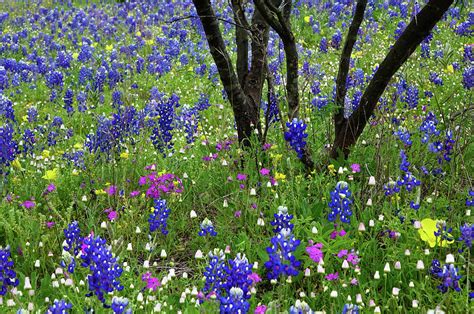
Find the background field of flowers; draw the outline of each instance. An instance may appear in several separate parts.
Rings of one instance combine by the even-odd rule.
[[[331,136],[335,78],[342,44],[354,8],[353,1],[298,1],[291,16],[300,56],[301,120],[284,121],[284,52],[278,36],[271,31],[268,55],[277,93],[261,104],[271,124],[267,143],[258,149],[242,150],[238,146],[232,113],[207,46],[191,1],[99,2],[48,2],[1,4],[0,14],[0,313],[52,312],[143,313],[158,311],[173,313],[225,312],[289,313],[425,312],[437,308],[453,314],[472,311],[472,256],[474,187],[472,181],[474,150],[472,139],[474,68],[473,41],[474,13],[460,4],[452,8],[393,79],[379,103],[378,111],[347,161],[328,161],[327,149]],[[377,65],[423,3],[412,1],[370,1],[353,55],[348,83],[348,116],[358,105],[362,92]],[[233,47],[232,11],[225,1],[216,3],[227,46]],[[299,159],[306,144],[317,152],[313,158],[326,166],[306,176]]]

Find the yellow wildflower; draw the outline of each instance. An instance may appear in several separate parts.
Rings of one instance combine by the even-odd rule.
[[[448,64],[450,65],[447,65],[446,72],[451,74],[454,73],[454,68],[452,64]]]
[[[120,158],[124,159],[128,159],[129,157],[129,153],[127,152],[123,152],[120,154]]]
[[[286,175],[282,173],[276,172],[275,174],[275,178],[277,181],[280,180],[283,182],[285,182],[286,176]]]
[[[329,164],[331,165],[328,165],[328,169],[332,175],[335,175],[336,172],[335,167],[333,164]]]
[[[59,175],[59,169],[57,168],[52,169],[54,170],[47,170],[42,178],[47,180],[50,181],[56,181]]]
[[[304,20],[306,23],[310,23],[311,16],[310,18],[310,16],[306,16],[305,15]]]
[[[437,237],[436,237],[434,233],[438,231],[437,222],[438,221],[428,218],[421,220],[421,228],[417,230],[419,234],[421,239],[429,244],[430,247],[434,247],[437,244],[443,247],[448,245],[449,244],[453,243],[453,240],[447,241],[449,240],[445,240],[441,241],[441,239]],[[452,237],[449,233],[447,237]]]
[[[42,155],[43,158],[48,158],[50,155],[50,151],[48,150],[43,150]]]
[[[12,162],[12,166],[17,169],[19,170],[23,170],[23,169],[20,162],[18,158],[17,158]]]

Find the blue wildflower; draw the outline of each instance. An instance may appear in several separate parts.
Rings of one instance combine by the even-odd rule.
[[[466,223],[464,225],[460,227],[460,232],[461,234],[458,240],[458,241],[462,241],[466,247],[470,249],[472,246],[472,242],[474,238],[474,224],[470,224]]]
[[[267,270],[267,277],[270,279],[277,279],[281,276],[297,276],[301,265],[301,261],[297,260],[294,253],[300,244],[300,240],[296,239],[295,238],[290,229],[283,229],[271,239],[271,246],[267,247],[266,250],[269,256],[269,260],[265,263],[265,267]]]
[[[307,125],[301,120],[294,118],[292,122],[287,122],[286,125],[288,127],[288,131],[284,133],[285,140],[289,143],[292,148],[296,151],[298,158],[302,159],[306,143],[305,139],[309,135],[305,132]]]
[[[466,67],[464,71],[463,72],[463,84],[464,88],[469,90],[470,89],[474,87],[474,66],[469,66],[471,67]]]
[[[170,210],[167,206],[166,200],[155,199],[154,202],[154,208],[148,219],[150,228],[150,232],[154,232],[156,230],[160,229],[163,235],[167,235],[169,230],[166,230],[167,226],[167,220],[169,216]]]
[[[274,216],[275,219],[270,223],[274,228],[273,231],[274,233],[278,233],[283,229],[288,229],[293,230],[294,225],[291,223],[291,219],[293,219],[293,215],[289,215],[288,212],[288,208],[283,206],[279,206],[278,209],[278,213],[275,213]]]
[[[208,234],[211,236],[216,236],[217,234],[211,221],[207,218],[205,218],[202,222],[200,226],[201,230],[198,233],[199,236],[204,236]]]
[[[122,268],[118,265],[117,260],[106,246],[106,240],[101,238],[100,235],[94,238],[91,234],[83,240],[82,257],[82,266],[89,268],[91,273],[88,276],[89,290],[92,292],[86,296],[96,295],[101,302],[105,304],[105,295],[115,290],[120,291],[123,289],[119,279],[122,273]]]
[[[19,152],[18,143],[13,139],[13,135],[14,131],[12,126],[9,124],[4,124],[0,129],[0,174],[6,172],[2,169],[9,167],[11,163],[16,157]]]
[[[13,104],[9,98],[8,98],[0,92],[0,116],[4,115],[3,116],[8,120],[10,120],[13,122],[15,122],[15,117],[14,113]]]
[[[10,257],[11,255],[9,247],[4,249],[0,248],[0,296],[5,296],[8,291],[9,286],[14,287],[18,286],[19,280],[16,273],[13,268],[14,268],[14,263]]]
[[[72,309],[72,304],[67,302],[64,300],[59,300],[55,299],[53,305],[49,307],[47,313],[50,314],[65,314],[69,313],[69,310]]]
[[[335,190],[330,193],[330,201],[328,204],[330,211],[328,215],[328,220],[332,222],[336,220],[339,214],[341,222],[346,223],[350,223],[350,216],[352,216],[352,211],[351,207],[353,203],[351,190],[350,192],[347,182],[341,181],[337,183]]]
[[[129,305],[129,300],[126,298],[114,296],[112,300],[111,308],[114,314],[131,314],[132,312],[133,311],[129,308],[127,309],[128,303]]]

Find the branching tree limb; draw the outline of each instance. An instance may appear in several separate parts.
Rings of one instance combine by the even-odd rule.
[[[430,0],[409,24],[380,65],[362,96],[359,106],[348,119],[344,119],[343,124],[337,129],[334,144],[331,153],[331,158],[338,158],[341,152],[346,159],[350,151],[350,147],[354,145],[361,134],[374,111],[378,101],[393,76],[397,71],[407,60],[421,42],[426,37],[455,0]]]
[[[344,122],[345,97],[347,92],[347,80],[352,52],[355,43],[357,39],[357,35],[361,24],[363,20],[367,2],[367,0],[358,0],[357,3],[355,13],[350,26],[348,32],[341,55],[336,83],[336,96],[335,101],[337,110],[334,116],[334,121],[336,133],[338,129],[339,129],[343,126]]]

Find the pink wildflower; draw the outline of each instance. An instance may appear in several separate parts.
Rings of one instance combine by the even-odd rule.
[[[351,165],[351,169],[353,173],[359,173],[361,170],[361,168],[359,164],[356,163]]]
[[[309,255],[309,256],[314,262],[319,263],[324,257],[324,255],[321,249],[323,245],[320,243],[314,244],[316,245],[306,247],[306,251]]]
[[[262,281],[262,280],[258,274],[253,272],[254,273],[252,273],[247,277],[252,280],[253,283],[257,283]]]
[[[246,180],[247,179],[247,175],[239,173],[237,175],[237,180],[242,181]]]
[[[266,176],[270,174],[270,170],[266,168],[262,168],[260,171],[260,174],[264,176]]]
[[[24,201],[22,204],[22,206],[26,208],[27,209],[29,209],[35,207],[35,205],[36,205],[34,201],[30,200],[26,200],[28,201]]]
[[[331,273],[325,276],[326,279],[330,281],[332,281],[337,280],[339,276],[338,273],[339,272],[334,272],[336,273]]]
[[[146,288],[155,291],[161,284],[158,279],[157,277],[152,277],[150,272],[146,272],[142,277],[142,281],[146,282]]]
[[[266,313],[267,309],[267,306],[265,305],[260,305],[255,308],[254,314],[262,314]]]

